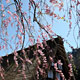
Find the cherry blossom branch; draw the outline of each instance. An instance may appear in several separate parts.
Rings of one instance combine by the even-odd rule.
[[[18,2],[15,0],[14,0],[16,8],[16,11],[19,17],[20,17],[21,23],[23,27],[23,32],[24,30],[23,35],[23,39],[22,48],[23,50],[25,39],[25,29],[23,19],[23,14],[21,10],[21,8],[20,1],[18,0]],[[20,16],[20,14],[21,14],[21,15]]]
[[[37,21],[36,14],[36,5],[34,1],[32,0],[33,1],[30,0],[30,2],[32,6],[34,9],[34,15],[33,22],[36,21],[34,22],[38,22],[37,23],[41,29],[42,29],[48,34],[51,39],[52,37],[49,33],[38,20]],[[33,6],[34,3],[34,8]],[[33,3],[33,4],[32,5],[32,3]]]
[[[7,41],[7,39],[6,42],[10,47],[13,51],[13,49],[12,47]],[[1,40],[5,42],[6,41],[2,38],[0,38]]]
[[[12,3],[10,4],[6,7],[5,7],[3,11],[1,11],[1,13],[5,11],[8,7],[15,4],[16,3]]]

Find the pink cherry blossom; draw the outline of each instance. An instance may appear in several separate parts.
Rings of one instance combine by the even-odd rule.
[[[32,64],[31,60],[27,59],[25,60],[30,63],[31,64]]]
[[[1,47],[0,45],[0,49],[1,51]]]
[[[45,13],[46,11],[46,14],[50,14],[50,9],[46,9]]]
[[[10,1],[11,0],[6,0],[6,3],[9,3]]]
[[[3,17],[5,17],[5,14],[2,14]]]
[[[41,56],[44,56],[43,52],[40,50],[38,50],[38,54],[39,52]]]
[[[49,56],[50,61],[53,62],[53,58]]]
[[[5,80],[4,77],[3,73],[0,73],[0,75],[2,78],[2,80]]]
[[[38,37],[37,39],[37,43],[40,43],[40,39]]]
[[[38,61],[37,61],[40,66],[41,62],[39,58]]]
[[[8,11],[8,14],[12,15],[12,14],[8,9],[7,13]]]
[[[4,8],[4,5],[2,3],[1,5],[1,9],[3,12]]]

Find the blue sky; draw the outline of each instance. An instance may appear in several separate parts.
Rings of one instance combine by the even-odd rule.
[[[59,35],[69,42],[71,45],[72,46],[75,48],[77,47],[77,45],[74,39],[73,33],[74,33],[76,41],[77,41],[78,45],[79,48],[80,46],[80,42],[79,44],[80,38],[77,40],[78,32],[79,29],[78,28],[76,25],[75,18],[74,18],[75,14],[75,10],[73,10],[73,13],[74,15],[72,15],[72,28],[69,35],[67,36],[68,33],[70,29],[69,28],[69,22],[67,22],[68,19],[67,11],[68,13],[66,5],[67,6],[69,6],[69,4],[66,4],[66,0],[64,0],[64,3],[65,7],[64,5],[65,11],[66,12],[60,11],[60,13],[56,7],[55,13],[61,16],[62,18],[65,13],[67,15],[66,18],[65,22],[64,19],[59,19],[61,20],[54,19],[53,25],[51,26],[53,31],[57,34]],[[14,26],[16,26],[16,22],[15,25],[14,23],[12,28],[10,24],[8,28],[9,29],[7,29],[9,33],[9,36],[7,38],[9,39],[8,43],[9,41],[9,44],[11,44],[13,48],[13,50],[10,49],[8,45],[8,49],[4,49],[0,50],[0,56],[4,56],[4,55],[12,53],[14,50],[16,45],[15,44],[18,40],[19,39],[14,40],[16,39],[12,39],[12,37],[15,33],[16,35],[15,30],[18,29]],[[23,4],[23,8],[22,6],[23,10],[23,12],[26,11],[28,11],[28,1],[26,1],[22,0]],[[51,18],[48,16],[46,16],[44,15],[45,18],[46,19],[41,18],[41,22],[42,24],[45,23],[45,19],[48,21],[49,24],[53,24],[51,22]],[[35,22],[31,24],[35,25],[33,26],[37,26],[33,28],[36,30],[33,30],[33,34],[36,36],[38,35],[35,33],[41,34],[39,33],[38,33],[38,29],[39,29],[37,24]],[[26,47],[28,47],[30,43],[28,41],[29,38],[27,34],[26,33],[25,46]],[[71,51],[71,49],[68,44],[67,45],[64,41],[65,50],[68,51],[66,52]],[[14,7],[16,6],[12,5],[10,11],[13,12],[14,12],[15,8]],[[5,12],[4,15],[5,13],[6,17],[7,17],[11,16]],[[4,2],[6,1],[1,2],[6,6],[8,5]],[[1,43],[0,43],[1,46],[3,44]],[[38,37],[34,37],[35,39]],[[49,5],[51,5],[50,2]],[[31,10],[32,12],[34,11],[32,10]],[[21,47],[20,44],[19,47]],[[1,25],[1,20],[0,23]],[[4,35],[3,38],[5,37]],[[31,15],[33,14],[29,14]],[[30,16],[32,17],[34,16]],[[75,26],[75,30],[74,28]],[[12,4],[12,1],[11,2]],[[27,19],[27,16],[26,17]],[[25,25],[26,27],[26,24]]]

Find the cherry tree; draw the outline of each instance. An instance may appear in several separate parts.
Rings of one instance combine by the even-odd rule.
[[[54,25],[56,20],[60,21],[61,20],[69,25],[69,30],[67,36],[71,33],[70,32],[72,29],[72,27],[74,31],[77,26],[78,30],[78,34],[76,35],[78,39],[80,36],[80,22],[79,24],[80,18],[80,11],[79,9],[80,5],[80,1],[78,0],[12,0],[14,1],[8,0],[0,0],[0,50],[3,51],[5,50],[6,55],[8,55],[8,52],[14,52],[14,58],[16,66],[18,67],[17,57],[18,55],[17,50],[21,49],[24,54],[24,56],[26,55],[24,49],[25,48],[30,45],[34,45],[36,43],[41,43],[43,40],[44,42],[49,39],[53,39],[56,35],[57,36],[59,35],[55,33],[53,29],[53,25]],[[46,59],[46,58],[42,51],[38,50],[38,53],[40,53],[41,57],[42,55],[45,63]],[[24,62],[24,61],[20,56],[20,58],[23,62],[23,71],[24,71],[25,67]],[[63,38],[66,43],[72,48],[73,48],[67,41]],[[33,63],[28,59],[25,58],[27,62],[29,62],[31,64]],[[37,58],[38,64],[40,64],[40,61],[38,57]],[[75,25],[76,26],[72,26],[73,22],[74,19]],[[23,72],[24,77],[26,79],[25,72]],[[52,57],[49,58],[52,60]],[[68,66],[71,68],[71,65]],[[64,78],[64,75],[61,76]],[[55,67],[56,69],[56,65],[55,63]],[[77,41],[75,40],[76,42],[77,45]],[[43,48],[42,44],[41,47]],[[40,70],[39,66],[38,69]],[[1,76],[3,77],[2,73]],[[75,35],[74,38],[75,39]],[[45,64],[47,64],[46,62]],[[36,52],[35,53],[36,55]]]
[[[77,35],[79,39],[80,34],[79,21],[80,20],[79,17],[80,15],[79,10],[80,12],[79,7],[80,2],[75,0],[69,0],[71,1],[64,0],[66,1],[60,0],[45,0],[47,1],[41,0],[37,1],[33,0],[23,1],[19,0],[21,1],[13,0],[15,1],[6,0],[2,1],[2,0],[0,2],[1,6],[0,15],[1,13],[0,20],[1,18],[0,23],[1,24],[0,31],[0,37],[1,41],[0,50],[3,49],[12,49],[12,51],[22,48],[22,49],[26,47],[27,45],[31,44],[35,44],[36,42],[40,42],[44,39],[46,40],[53,37],[53,36],[57,36],[58,35],[54,32],[53,27],[54,24],[56,20],[63,20],[63,22],[65,22],[69,25],[70,31],[69,29],[68,35],[69,35],[71,28],[72,30],[73,19],[73,17],[75,21],[75,25],[74,30],[76,26],[77,28],[78,26],[78,35]],[[65,6],[66,4],[67,4],[67,6]],[[60,14],[61,12],[62,14],[62,15]],[[69,6],[68,4],[67,3],[69,3]]]

